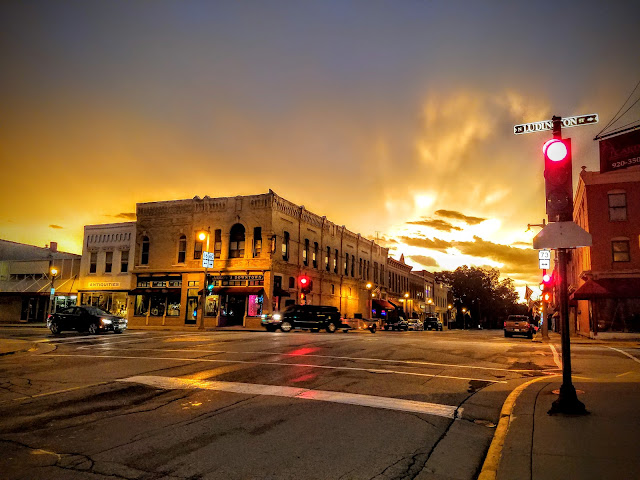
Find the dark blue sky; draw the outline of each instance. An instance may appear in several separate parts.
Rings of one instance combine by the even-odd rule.
[[[134,211],[136,201],[262,193],[271,188],[284,197],[367,236],[379,232],[393,238],[409,235],[433,238],[446,233],[409,226],[405,223],[431,217],[441,208],[488,219],[483,228],[457,230],[455,240],[473,242],[474,235],[501,246],[529,240],[522,227],[541,220],[544,214],[541,146],[546,134],[513,136],[513,124],[546,119],[553,115],[600,114],[601,125],[572,129],[575,177],[581,165],[598,169],[596,133],[608,122],[640,79],[640,3],[636,1],[291,1],[5,1],[0,4],[0,57],[4,62],[0,79],[0,156],[5,181],[0,212],[1,238],[40,244],[57,239],[63,249],[79,251],[83,224],[114,221],[113,215]],[[447,256],[394,243],[394,254],[418,255],[433,268],[450,268],[461,262],[507,265],[496,253],[480,249],[475,258],[451,252]],[[26,199],[16,207],[14,198]]]

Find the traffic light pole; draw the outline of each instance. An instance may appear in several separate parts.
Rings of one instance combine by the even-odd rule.
[[[567,255],[567,249],[558,247],[557,251],[558,269],[560,280],[559,296],[561,328],[562,361],[563,379],[558,399],[553,402],[548,414],[562,413],[576,415],[583,415],[588,414],[584,404],[578,400],[576,390],[572,383],[572,378],[570,344],[570,334],[568,308]],[[562,139],[561,132],[561,117],[552,117],[553,125],[553,138]],[[559,218],[558,221],[572,221],[574,218]]]

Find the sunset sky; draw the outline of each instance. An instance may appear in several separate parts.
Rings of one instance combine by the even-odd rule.
[[[129,220],[137,202],[266,193],[270,188],[283,197],[390,247],[395,259],[403,253],[408,264],[435,271],[469,265],[497,267],[521,289],[539,284],[540,273],[531,241],[538,228],[526,233],[527,225],[545,219],[542,146],[551,134],[513,135],[514,124],[598,112],[601,124],[564,130],[573,142],[574,186],[582,164],[592,171],[599,169],[598,144],[592,140],[619,109],[640,78],[640,1],[347,1],[134,1],[52,1],[6,0],[0,3],[0,115],[0,162],[3,182],[0,192],[0,238],[39,246],[57,240],[60,250],[81,253],[83,225]]]

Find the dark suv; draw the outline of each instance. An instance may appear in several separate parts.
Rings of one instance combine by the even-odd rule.
[[[434,316],[429,316],[425,318],[424,323],[424,329],[427,330],[432,330],[441,331],[443,330],[443,326],[442,322],[438,317]]]
[[[324,329],[331,334],[340,328],[344,328],[341,318],[340,313],[337,308],[332,306],[310,305],[290,305],[282,314],[278,320],[274,314],[271,318],[264,318],[262,324],[270,331],[280,328],[284,332],[288,332],[295,328],[306,328],[314,330]]]

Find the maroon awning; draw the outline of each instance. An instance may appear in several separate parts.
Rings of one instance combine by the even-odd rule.
[[[379,299],[373,299],[372,302],[374,306],[378,306],[383,309],[388,310],[394,310],[395,306],[385,300]]]
[[[640,298],[640,278],[608,278],[604,279],[589,279],[579,288],[572,294],[572,299],[577,300],[584,300],[602,298]]]

